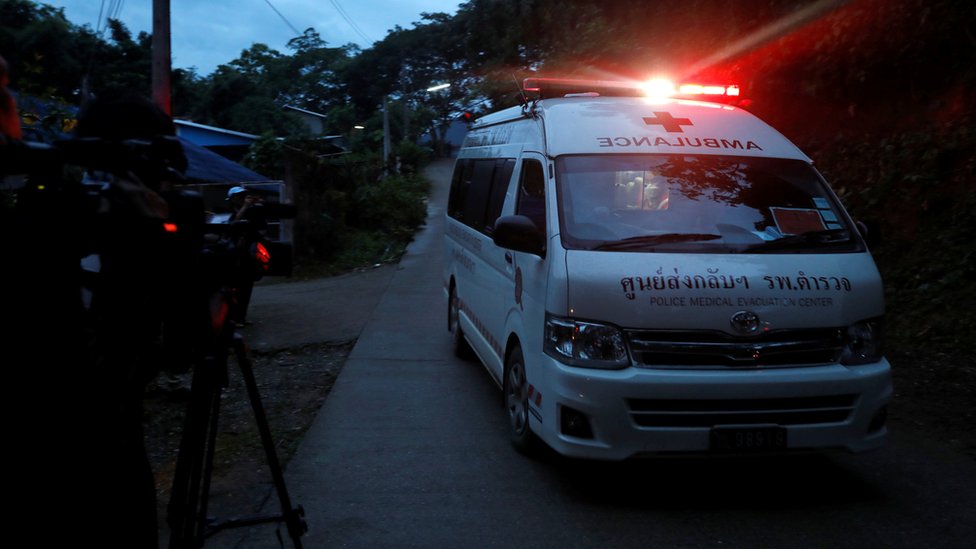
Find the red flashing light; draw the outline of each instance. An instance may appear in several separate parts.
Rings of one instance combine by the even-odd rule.
[[[229,306],[226,302],[221,300],[219,303],[211,303],[211,326],[214,332],[215,333],[219,333],[228,320],[229,314]]]
[[[679,86],[678,91],[678,95],[703,96],[715,96],[738,97],[740,94],[740,89],[738,85],[721,85],[707,84],[684,83]]]
[[[269,270],[270,260],[270,254],[266,248],[261,242],[257,242],[255,248],[255,257],[264,272],[266,272]]]
[[[741,94],[740,86],[733,84],[719,84],[683,83],[676,87],[665,80],[655,80],[648,82],[639,82],[537,78],[531,77],[523,80],[523,91],[537,94],[541,98],[560,97],[573,94],[593,93],[605,96],[643,96],[655,98],[680,98],[699,97],[705,99],[720,100],[724,98],[738,98]]]
[[[170,222],[166,222],[162,224],[164,229],[167,233],[174,233],[178,232],[178,226],[174,223]]]

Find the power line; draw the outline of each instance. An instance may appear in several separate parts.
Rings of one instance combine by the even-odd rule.
[[[295,36],[301,36],[302,34],[286,17],[272,4],[270,0],[264,0],[271,8],[285,23],[295,34]]]
[[[367,36],[345,11],[343,7],[339,4],[337,0],[330,0],[331,4],[335,7],[337,11],[350,26],[367,44],[371,44],[373,40]]]
[[[117,0],[116,3],[115,9],[111,17],[114,19],[120,19],[122,10],[124,6],[124,0]]]
[[[124,0],[110,0],[106,10],[106,0],[101,0],[100,9],[98,17],[96,21],[96,35],[103,36],[109,27],[108,22],[111,19],[120,19],[122,9],[124,6]]]
[[[99,14],[96,20],[96,35],[100,35],[101,33],[102,16],[104,12],[105,0],[102,0],[101,2]]]

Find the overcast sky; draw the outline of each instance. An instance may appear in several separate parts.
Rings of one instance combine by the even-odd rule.
[[[301,32],[312,26],[331,47],[354,43],[365,49],[385,37],[388,31],[397,25],[407,29],[420,20],[422,12],[443,12],[454,15],[462,0],[170,0],[173,68],[196,67],[199,75],[208,75],[219,65],[235,59],[254,43],[263,43],[283,53],[290,53],[285,44],[297,34],[291,27]],[[44,4],[63,8],[67,19],[78,26],[89,24],[93,29],[104,28],[104,16],[112,8],[119,10],[118,16],[135,36],[141,31],[152,32],[152,0],[39,0]],[[99,25],[100,10],[103,22]]]

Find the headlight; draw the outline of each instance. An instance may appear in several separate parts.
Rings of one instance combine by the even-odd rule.
[[[544,351],[550,356],[566,364],[583,367],[610,369],[620,369],[629,365],[629,358],[623,334],[618,328],[603,324],[579,321],[547,315],[546,320],[545,340]]]
[[[849,327],[847,333],[846,345],[842,353],[840,362],[845,365],[858,365],[878,362],[883,357],[883,326],[880,318],[857,323]]]

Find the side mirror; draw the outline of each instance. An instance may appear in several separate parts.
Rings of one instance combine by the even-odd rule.
[[[498,247],[545,257],[545,234],[538,229],[533,221],[526,216],[518,215],[499,217],[496,221],[492,235],[493,241]]]
[[[881,244],[882,240],[880,228],[878,224],[870,221],[857,220],[859,221],[855,221],[855,226],[869,248],[875,248]]]

